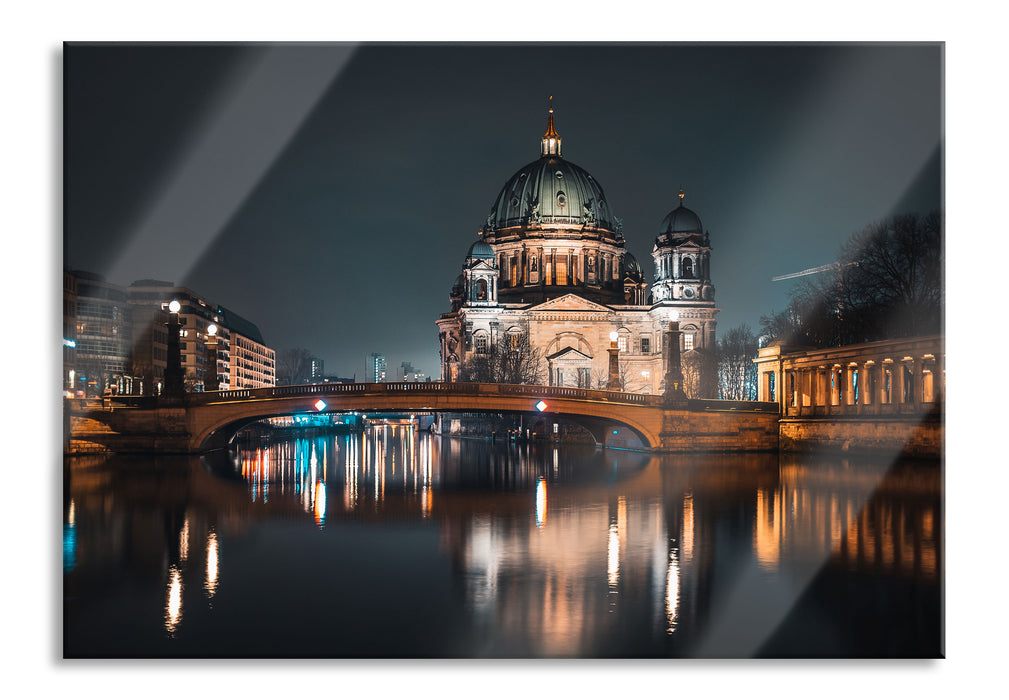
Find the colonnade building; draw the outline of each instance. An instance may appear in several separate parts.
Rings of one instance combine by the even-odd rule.
[[[619,347],[620,389],[642,393],[659,393],[663,390],[662,334],[672,320],[679,321],[684,362],[715,346],[716,319],[715,290],[710,277],[710,240],[697,214],[684,206],[681,189],[678,206],[662,219],[653,247],[654,281],[650,286],[640,264],[626,248],[621,221],[615,216],[601,184],[586,170],[563,157],[551,105],[539,157],[516,171],[501,188],[450,292],[450,310],[438,319],[442,381],[473,378],[471,369],[482,356],[531,346],[544,360],[542,376],[525,378],[527,383],[605,389],[609,378],[608,350],[613,342]],[[693,396],[714,396],[713,368],[707,374],[685,379],[685,389]]]
[[[946,365],[944,335],[878,341],[840,347],[815,349],[790,347],[775,343],[760,349],[754,361],[758,374],[758,401],[778,402],[783,417],[803,417],[920,414],[944,403]]]

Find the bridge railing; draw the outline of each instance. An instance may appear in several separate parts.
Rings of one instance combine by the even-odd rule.
[[[305,396],[417,394],[492,395],[521,396],[570,399],[643,406],[662,406],[663,396],[635,393],[552,386],[454,382],[389,382],[381,383],[326,384],[282,386],[253,389],[236,389],[185,394],[185,405],[205,405],[211,403],[278,399]],[[689,399],[688,408],[695,411],[723,411],[778,412],[778,405],[774,403],[751,401],[732,401],[709,399]],[[140,397],[118,396],[108,402],[116,407],[155,408],[158,404],[158,397]],[[71,408],[82,410],[88,408],[83,400],[70,399]],[[73,401],[80,401],[81,405],[74,407]]]
[[[188,403],[197,405],[225,401],[242,401],[275,399],[305,396],[351,394],[359,395],[378,394],[430,394],[434,393],[480,395],[494,394],[518,396],[534,396],[544,398],[567,398],[639,405],[661,405],[661,397],[652,395],[565,387],[457,382],[389,382],[381,383],[327,384],[282,386],[253,389],[237,389],[189,394],[186,398]]]

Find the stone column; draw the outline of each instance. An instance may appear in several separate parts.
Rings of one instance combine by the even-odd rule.
[[[912,405],[915,411],[920,411],[922,407],[923,397],[924,364],[923,360],[919,358],[915,358],[911,362],[912,390]]]
[[[165,396],[180,397],[184,394],[184,384],[181,357],[180,334],[181,325],[179,321],[179,313],[170,311],[167,325],[167,345],[166,368],[164,374],[165,383],[163,392]]]
[[[220,388],[220,384],[217,371],[218,367],[218,344],[216,335],[210,335],[206,343],[207,357],[207,376],[204,382],[205,390],[210,391],[218,391]]]
[[[608,375],[607,390],[613,391],[617,391],[621,390],[619,374],[619,349],[617,340],[612,340],[608,349]]]
[[[844,396],[843,404],[845,407],[854,405],[854,397],[855,393],[853,383],[854,385],[854,369],[849,362],[842,369]]]
[[[870,374],[872,366],[863,361],[859,367],[859,389],[858,412],[863,413],[867,411],[866,407],[871,404],[871,389],[872,383]]]
[[[687,398],[683,389],[683,378],[680,353],[680,332],[678,322],[670,322],[668,329],[663,335],[663,349],[665,369],[665,385],[663,395],[666,405],[686,408]]]
[[[935,358],[933,373],[933,395],[936,402],[945,402],[945,356],[941,354],[937,354]]]

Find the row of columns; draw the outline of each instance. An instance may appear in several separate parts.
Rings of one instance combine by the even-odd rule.
[[[660,256],[658,260],[658,280],[681,279],[682,259],[689,257],[692,261],[691,275],[687,278],[704,280],[709,279],[709,272],[708,268],[709,262],[708,255],[695,255],[666,254]]]
[[[559,253],[555,247],[545,250],[539,247],[529,256],[525,249],[511,254],[503,253],[499,254],[499,267],[502,271],[502,279],[506,286],[512,287],[543,283],[549,285],[558,285],[558,259],[565,263],[567,285],[575,285],[586,282],[592,284],[607,280],[619,279],[619,259],[616,254],[603,252],[596,253],[596,264],[589,263],[593,255],[571,249],[563,250]]]
[[[945,375],[944,358],[929,354],[921,357],[905,357],[899,360],[879,358],[835,364],[830,367],[817,367],[784,369],[779,377],[777,372],[765,372],[761,378],[760,394],[763,400],[778,400],[785,415],[803,416],[818,413],[846,413],[846,407],[855,407],[857,412],[885,412],[920,411],[923,405],[940,401],[944,393]]]
[[[473,302],[481,301],[484,302],[497,302],[497,279],[496,275],[476,276],[467,275],[470,277],[468,287],[468,301]]]

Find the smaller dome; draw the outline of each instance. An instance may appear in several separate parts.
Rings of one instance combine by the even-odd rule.
[[[459,290],[460,291],[464,289],[465,283],[464,276],[460,274],[456,279],[452,287],[453,291]]]
[[[627,273],[633,276],[640,277],[643,275],[642,269],[636,259],[631,253],[627,252],[624,256],[624,266]]]
[[[700,219],[693,211],[683,206],[682,201],[681,204],[664,218],[660,227],[660,234],[684,234],[691,233],[702,235],[703,231]]]
[[[467,259],[495,259],[495,254],[491,246],[482,240],[477,240],[470,248],[467,254]]]

